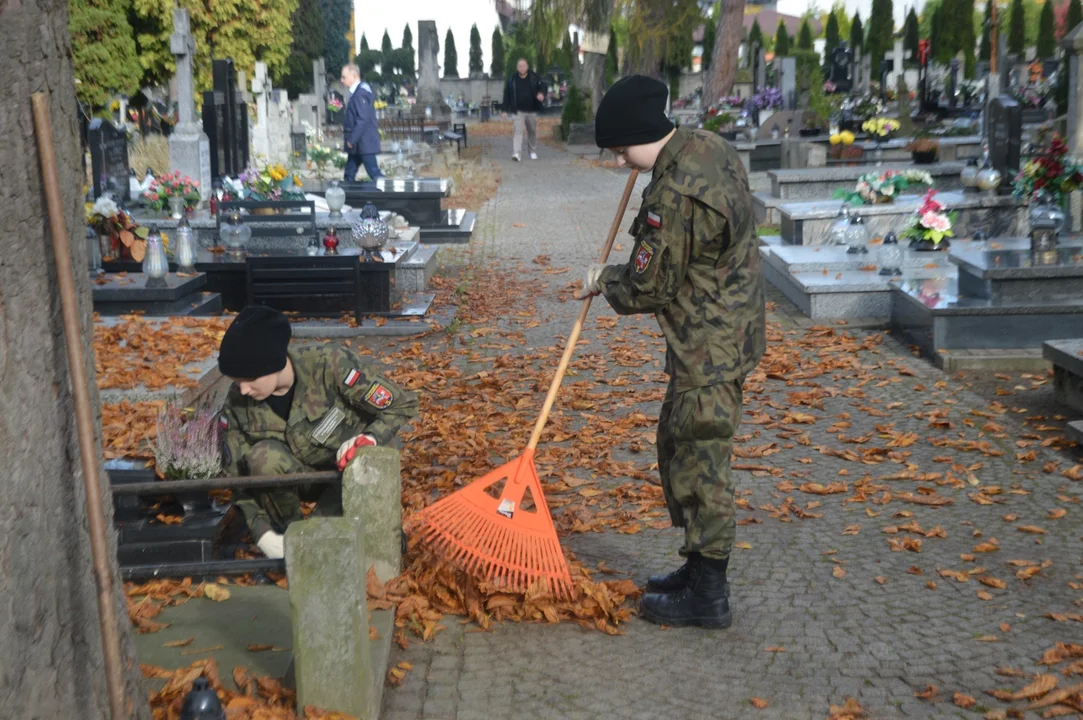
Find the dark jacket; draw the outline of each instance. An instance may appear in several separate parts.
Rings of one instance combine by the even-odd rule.
[[[504,112],[515,113],[519,111],[516,94],[516,81],[519,72],[513,72],[506,81],[502,106]],[[530,82],[533,89],[532,96],[533,112],[541,112],[544,108],[544,102],[539,102],[536,97],[539,92],[545,97],[548,87],[534,71],[528,71],[527,78]]]
[[[344,142],[348,144],[344,149],[347,154],[356,155],[380,154],[380,136],[375,112],[373,95],[363,86],[358,86],[357,90],[353,93],[348,102],[343,123],[343,132]]]

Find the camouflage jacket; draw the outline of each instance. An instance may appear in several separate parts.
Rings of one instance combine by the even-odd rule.
[[[747,176],[741,161],[731,146],[715,135],[680,127],[658,155],[651,182],[644,192],[640,211],[630,231],[636,238],[628,264],[606,267],[601,276],[604,296],[618,314],[654,312],[667,341],[666,369],[681,390],[739,379],[756,367],[766,348],[765,300]]]
[[[338,447],[347,440],[361,433],[372,434],[380,445],[388,444],[403,425],[418,413],[417,397],[383,377],[375,366],[361,362],[357,355],[342,346],[329,344],[289,351],[295,374],[295,392],[288,421],[284,420],[266,403],[243,396],[236,383],[231,386],[220,417],[224,438],[223,465],[228,476],[243,474],[241,464],[254,444],[267,438],[284,441],[298,460],[312,468],[334,468]]]

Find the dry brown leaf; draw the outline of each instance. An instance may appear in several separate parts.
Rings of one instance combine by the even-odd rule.
[[[1056,687],[1057,683],[1057,676],[1050,674],[1040,674],[1032,682],[1012,695],[1012,700],[1022,700],[1038,698],[1046,694]]]
[[[1017,531],[1026,533],[1035,534],[1046,534],[1047,531],[1037,526],[1029,525],[1023,526],[1017,526]]]
[[[162,647],[173,648],[181,647],[185,647],[189,645],[194,641],[195,637],[192,636],[185,639],[180,640],[176,640],[163,643]]]
[[[955,705],[964,709],[968,709],[972,707],[976,704],[976,699],[961,692],[958,691],[953,694],[953,702]]]
[[[833,570],[832,573],[833,576],[838,579],[844,578],[847,574],[845,569],[841,565],[836,565]]]
[[[982,576],[977,578],[980,583],[988,587],[996,589],[1006,589],[1006,583],[998,578],[987,576]]]
[[[781,646],[769,646],[763,649],[766,652],[778,653],[782,653],[786,652],[785,648]]]
[[[206,598],[216,602],[222,602],[228,600],[230,597],[230,593],[228,589],[213,583],[210,583],[203,586],[203,594]]]
[[[923,690],[915,693],[916,698],[928,700],[934,698],[938,695],[939,689],[936,685],[930,684]]]
[[[750,703],[757,709],[766,709],[769,705],[769,701],[765,699],[757,697],[750,698]]]

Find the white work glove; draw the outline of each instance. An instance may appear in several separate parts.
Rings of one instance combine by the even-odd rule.
[[[267,531],[258,540],[257,545],[268,559],[280,559],[284,558],[284,535],[271,531]]]
[[[601,275],[606,266],[602,264],[591,264],[587,268],[582,288],[579,292],[576,297],[581,300],[589,296],[597,296],[602,292]]]
[[[354,458],[357,448],[368,446],[376,446],[377,444],[375,437],[369,434],[361,434],[349,440],[348,440],[341,445],[337,453],[336,460],[339,471],[342,471],[349,462]]]

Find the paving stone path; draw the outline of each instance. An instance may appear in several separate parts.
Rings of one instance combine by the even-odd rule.
[[[1027,403],[1048,387],[1041,377],[1012,379],[1015,390],[972,392],[959,379],[943,374],[881,330],[839,326],[819,331],[777,293],[771,293],[772,344],[795,359],[791,372],[773,373],[749,389],[740,448],[769,447],[764,457],[738,461],[774,472],[738,470],[738,491],[746,502],[730,572],[735,625],[723,631],[661,629],[634,618],[618,637],[585,631],[574,625],[497,624],[489,633],[445,617],[446,630],[426,645],[416,641],[392,659],[414,664],[404,683],[384,694],[385,720],[428,718],[820,718],[852,696],[871,718],[976,718],[1005,705],[985,693],[998,688],[1020,689],[1028,680],[996,675],[997,666],[1056,673],[1037,662],[1057,642],[1083,641],[1083,623],[1045,619],[1044,614],[1081,612],[1081,485],[1061,475],[1080,453],[1058,446],[1060,419],[1035,415]],[[504,173],[501,189],[480,215],[474,244],[449,254],[453,262],[523,267],[521,282],[531,284],[539,325],[526,331],[525,349],[555,345],[565,336],[578,307],[566,287],[598,253],[627,176],[542,146],[538,162],[511,163],[509,138],[486,143]],[[571,535],[565,541],[588,566],[604,563],[642,583],[648,574],[675,567],[679,534],[670,528],[629,535],[611,532]],[[655,418],[662,390],[660,340],[651,338],[657,359],[638,410]],[[614,336],[636,338],[655,326],[650,318],[620,318]],[[817,496],[795,488],[804,482],[849,484],[844,494]],[[1052,563],[1024,581],[1010,560]],[[569,273],[546,275],[531,260],[547,254],[552,268],[571,267]],[[802,376],[817,357],[834,367],[819,377]],[[604,352],[607,347],[588,331],[582,352]],[[854,502],[855,486],[864,477],[872,484],[864,502]],[[940,507],[901,500],[900,496],[951,500]],[[931,683],[940,689],[935,702],[914,697]],[[957,691],[976,700],[967,710],[951,701]],[[592,319],[614,315],[603,302],[595,302]],[[614,257],[625,258],[632,244],[624,234]],[[775,510],[793,498],[784,522]],[[769,702],[763,710],[751,706],[753,696]],[[995,543],[996,551],[976,552],[981,543]],[[1041,535],[1018,530],[1027,525],[1042,529]],[[639,204],[636,193],[624,227]],[[883,531],[913,522],[910,530]],[[901,547],[921,542],[919,553]],[[1061,677],[1061,687],[1081,680]]]

